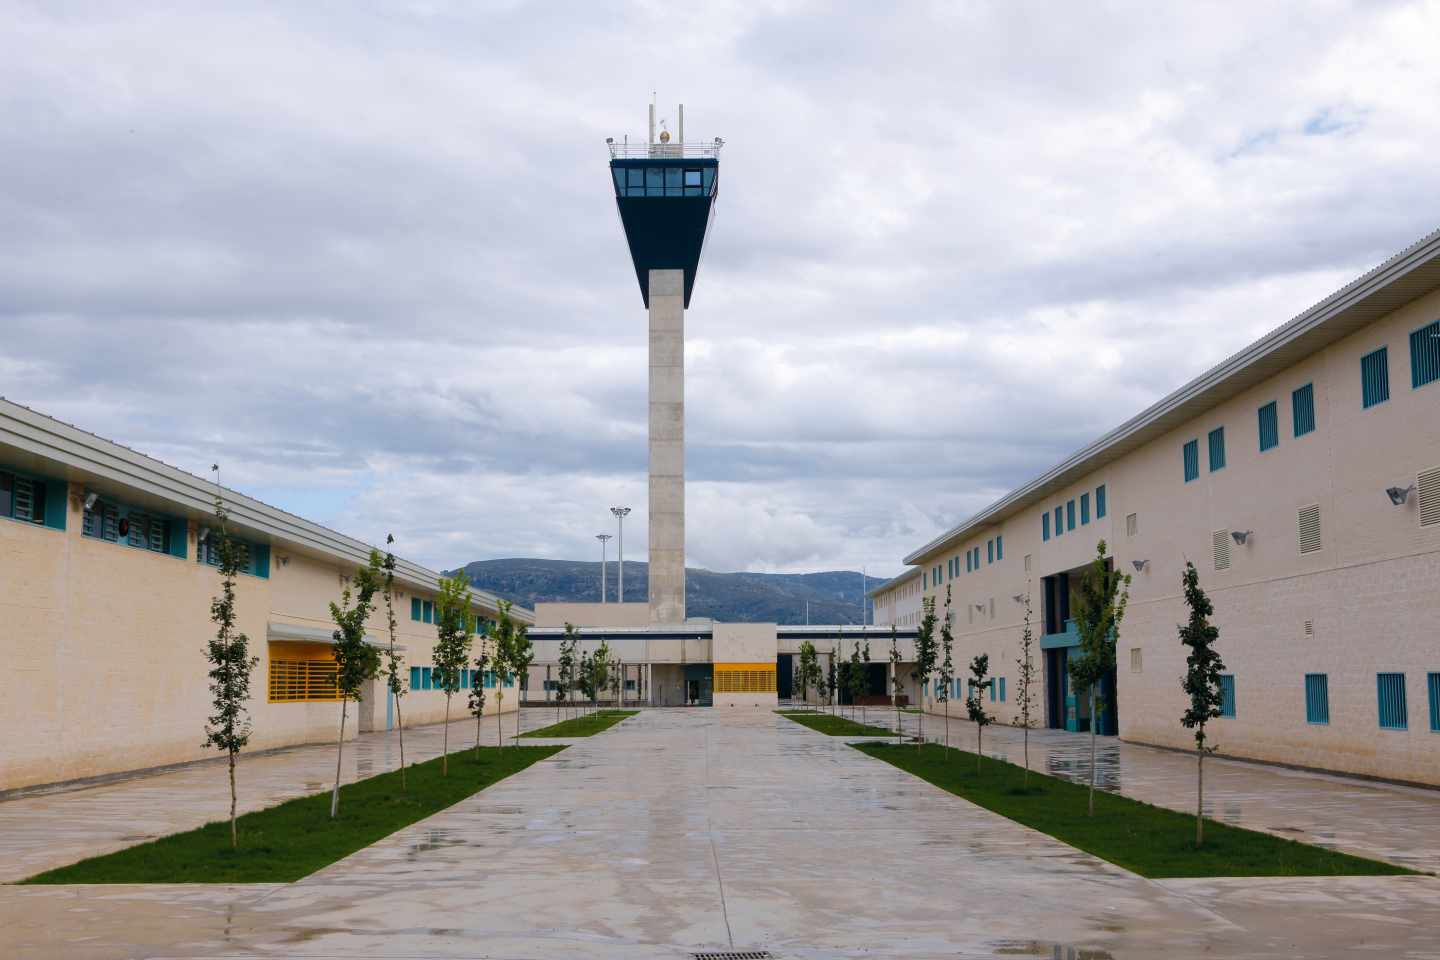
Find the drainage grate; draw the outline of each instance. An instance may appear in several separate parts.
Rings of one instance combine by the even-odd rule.
[[[768,951],[731,951],[709,952],[696,952],[691,954],[692,960],[772,960],[772,954]]]

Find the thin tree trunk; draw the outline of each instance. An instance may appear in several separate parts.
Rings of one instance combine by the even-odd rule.
[[[332,792],[331,819],[336,817],[338,810],[338,799],[343,751],[343,738],[348,706],[348,699],[342,697],[342,713],[339,736],[337,742],[337,760],[335,784]]]
[[[451,695],[447,690],[445,711],[444,718],[444,727],[442,733],[442,776],[448,776],[448,720],[451,701]]]
[[[517,701],[516,735],[517,743],[520,735],[520,716],[522,701],[518,700]]]
[[[1196,825],[1196,848],[1202,847],[1203,842],[1203,763],[1204,751],[1203,747],[1198,749],[1197,764],[1197,802]]]
[[[478,761],[480,757],[481,724],[483,713],[483,708],[482,712],[476,716],[475,754]]]
[[[502,721],[503,715],[503,694],[497,694],[497,745],[503,749],[503,725]]]
[[[1023,734],[1024,767],[1023,782],[1023,787],[1028,790],[1028,776],[1029,772],[1028,755],[1028,732],[1029,728],[1027,724],[1024,729]]]
[[[400,697],[398,693],[394,694],[397,728],[399,739],[400,765],[402,791],[407,790],[407,779],[404,750],[403,733],[403,718],[401,712]]]
[[[230,819],[232,846],[232,850],[238,849],[238,837],[236,819],[237,802],[235,769],[236,757],[235,752],[232,748],[229,752],[229,776],[231,797],[230,814]]]
[[[948,698],[945,704],[945,721],[944,744],[946,749],[948,750]]]
[[[1092,685],[1089,690],[1090,718],[1090,777],[1088,799],[1088,815],[1094,817],[1094,798],[1097,775],[1096,766],[1096,723],[1094,686]]]
[[[981,761],[983,757],[983,724],[977,724],[977,746],[976,761],[977,777],[981,771]]]

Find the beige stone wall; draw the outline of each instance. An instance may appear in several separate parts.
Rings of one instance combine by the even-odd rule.
[[[1086,564],[1103,536],[1121,570],[1135,575],[1118,651],[1120,733],[1126,739],[1182,747],[1194,744],[1178,720],[1185,706],[1179,683],[1185,658],[1175,630],[1185,618],[1179,580],[1185,559],[1193,560],[1216,609],[1220,651],[1235,679],[1237,716],[1217,721],[1212,734],[1223,752],[1238,756],[1440,784],[1440,735],[1429,728],[1426,674],[1440,671],[1440,646],[1433,640],[1440,593],[1440,527],[1420,528],[1414,494],[1403,508],[1391,505],[1384,488],[1413,484],[1418,471],[1440,466],[1440,382],[1411,389],[1409,333],[1440,315],[1440,293],[1419,300],[1100,470],[1043,502],[1050,511],[1087,491],[1092,496],[1092,522],[1042,543],[1040,505],[1006,519],[952,550],[920,560],[923,571],[958,554],[962,573],[926,591],[943,599],[945,585],[955,592],[957,669],[978,651],[991,653],[993,675],[1008,677],[1008,703],[993,705],[1003,723],[1013,718],[1021,606],[1009,597],[1033,588],[1037,634],[1041,631],[1040,577]],[[1402,732],[1378,726],[1376,672],[1404,672],[1410,727]],[[1389,349],[1390,400],[1363,410],[1359,358],[1383,345]],[[1306,723],[1304,674],[1328,674],[1330,724]],[[1298,438],[1293,435],[1291,391],[1313,383],[1316,430]],[[1319,504],[1322,550],[1299,553],[1297,511]],[[1257,408],[1277,401],[1280,445],[1263,453],[1258,450]],[[1244,547],[1230,542],[1230,569],[1215,570],[1212,537],[1237,530],[1254,532]],[[1226,467],[1210,472],[1206,437],[1217,425],[1225,428]],[[1199,440],[1200,477],[1183,482],[1182,445]],[[985,541],[1004,535],[1005,560],[984,564]],[[964,549],[979,544],[983,557],[980,571],[964,573]],[[1094,489],[1107,488],[1107,517],[1094,519]],[[1149,560],[1144,572],[1134,573],[1133,560]],[[1126,531],[1132,513],[1138,528],[1133,536]],[[1139,650],[1137,670],[1131,668],[1131,649]]]
[[[567,602],[542,602],[535,605],[535,626],[547,628],[563,628],[567,623],[580,627],[644,627],[650,625],[650,608],[646,602],[609,603]]]
[[[210,702],[204,647],[213,631],[208,608],[220,585],[216,569],[196,562],[195,524],[188,530],[186,560],[81,536],[81,485],[72,483],[65,531],[0,519],[0,655],[11,668],[0,697],[0,729],[11,731],[0,754],[0,790],[147,768],[215,756],[200,747]],[[339,727],[338,702],[270,703],[268,697],[270,621],[330,630],[328,603],[339,598],[341,567],[276,545],[272,549],[269,578],[240,575],[237,584],[238,627],[249,636],[252,651],[260,660],[251,685],[252,750],[333,739]],[[409,620],[409,592],[397,598],[398,640],[409,664],[429,664],[435,627]],[[434,722],[443,717],[444,693],[418,690],[404,697],[406,725]],[[375,682],[364,703],[351,706],[350,736],[362,728],[384,728],[384,686]],[[383,610],[370,619],[371,634],[385,635]],[[504,710],[516,709],[514,687],[507,689]],[[464,713],[463,692],[452,706]]]

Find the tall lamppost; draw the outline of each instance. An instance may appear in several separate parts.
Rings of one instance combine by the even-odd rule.
[[[606,571],[607,563],[607,551],[608,541],[613,536],[609,534],[604,533],[596,535],[596,539],[600,541],[602,545],[601,588],[601,603],[605,604],[607,595]]]
[[[618,528],[618,541],[617,545],[619,570],[618,577],[618,602],[623,603],[623,519],[631,512],[631,508],[616,506],[610,508],[613,515],[617,518]]]

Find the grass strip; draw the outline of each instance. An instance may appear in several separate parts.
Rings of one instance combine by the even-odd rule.
[[[864,724],[847,718],[828,714],[792,711],[775,711],[781,715],[813,730],[832,736],[895,736],[895,731],[878,726]]]
[[[638,713],[634,710],[602,710],[597,712],[562,721],[546,727],[524,733],[521,737],[552,738],[569,738],[588,737],[603,731]]]
[[[1206,819],[1204,847],[1194,848],[1195,816],[1106,792],[1096,791],[1094,818],[1087,816],[1087,786],[1031,771],[1028,789],[1024,788],[1022,767],[987,757],[977,775],[975,754],[935,744],[917,746],[869,743],[852,745],[858,750],[897,767],[966,800],[1148,878],[1387,875],[1414,874],[1412,870]]]
[[[408,790],[401,790],[398,770],[342,785],[338,818],[329,818],[330,792],[310,795],[241,816],[238,820],[239,850],[230,849],[229,820],[210,823],[205,826],[38,874],[22,882],[34,884],[173,883],[249,883],[294,882],[371,844],[404,827],[432,815],[513,774],[564,749],[560,746],[482,747],[478,760],[473,747],[450,754],[449,777],[441,777],[440,758],[413,765],[407,769]]]

